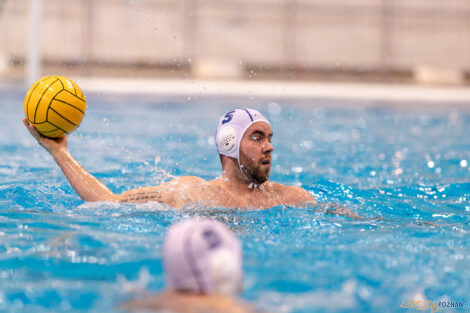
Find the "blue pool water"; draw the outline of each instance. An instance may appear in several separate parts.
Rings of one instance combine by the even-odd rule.
[[[209,180],[221,174],[213,138],[217,120],[229,107],[248,106],[257,108],[270,117],[274,131],[274,158],[271,180],[304,187],[321,202],[342,204],[370,220],[362,221],[326,214],[325,204],[310,208],[276,207],[264,211],[191,208],[176,211],[155,203],[135,205],[129,204],[85,203],[79,199],[49,155],[36,144],[21,124],[23,92],[3,91],[0,100],[2,134],[0,138],[0,312],[119,312],[118,304],[128,299],[164,288],[161,259],[162,238],[169,225],[188,216],[211,216],[230,225],[243,242],[245,280],[242,298],[254,302],[260,309],[277,312],[408,312],[401,305],[405,300],[460,301],[469,302],[470,278],[470,108],[456,105],[438,106],[383,103],[312,100],[307,101],[204,98],[187,100],[129,96],[88,95],[88,111],[81,128],[69,138],[69,149],[81,164],[117,193],[134,188],[158,184],[179,175],[197,175]]]

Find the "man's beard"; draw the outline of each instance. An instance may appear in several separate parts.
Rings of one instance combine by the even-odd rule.
[[[248,157],[240,150],[240,167],[243,174],[253,183],[260,185],[267,181],[269,177],[270,171],[270,167],[264,168],[259,165],[257,166],[253,160]]]

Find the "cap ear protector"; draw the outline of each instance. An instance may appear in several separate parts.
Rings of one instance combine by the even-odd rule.
[[[236,132],[234,128],[230,126],[224,126],[219,132],[216,139],[217,141],[217,146],[220,152],[223,152],[229,154],[234,152],[237,147],[237,136]]]
[[[235,294],[241,291],[242,287],[242,276],[240,264],[234,252],[227,249],[218,249],[211,254],[209,263],[210,265],[210,275],[212,279],[213,291],[214,293],[225,294]]]

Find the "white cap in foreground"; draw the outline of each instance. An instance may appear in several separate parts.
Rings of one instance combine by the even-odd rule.
[[[208,218],[193,218],[178,223],[170,227],[164,242],[163,257],[166,279],[170,289],[180,291],[203,293],[233,294],[241,290],[242,278],[242,259],[240,242],[233,232],[221,222]]]

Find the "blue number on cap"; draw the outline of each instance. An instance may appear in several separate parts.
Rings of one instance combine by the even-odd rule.
[[[214,231],[210,229],[206,229],[203,233],[203,235],[208,244],[210,249],[214,249],[220,246],[221,244],[221,240],[218,235]]]
[[[233,116],[233,114],[235,111],[236,110],[232,110],[228,112],[225,115],[223,121],[222,119],[222,124],[228,123],[228,122],[232,120]]]

